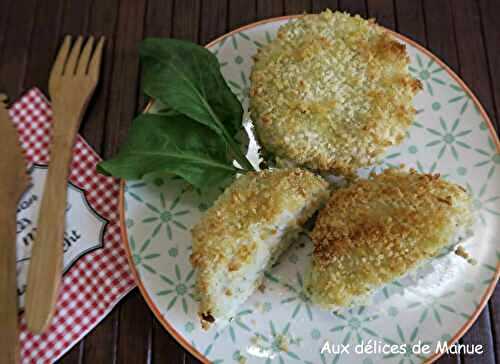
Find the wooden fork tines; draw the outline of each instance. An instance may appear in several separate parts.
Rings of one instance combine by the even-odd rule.
[[[98,82],[104,42],[104,37],[95,44],[94,37],[89,37],[85,43],[80,35],[73,44],[71,36],[66,36],[51,71],[49,82],[49,93],[52,101],[53,119],[53,137],[50,149],[50,162],[39,214],[37,229],[28,275],[25,310],[28,328],[35,333],[43,332],[51,320],[54,310],[59,286],[61,279],[67,193],[67,183],[74,141],[84,113]]]

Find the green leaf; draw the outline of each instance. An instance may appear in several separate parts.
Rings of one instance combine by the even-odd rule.
[[[205,48],[190,42],[172,39],[147,38],[142,42],[139,50],[144,70],[143,76],[144,88],[145,93],[173,109],[211,128],[217,133],[221,133],[222,126],[228,129],[231,135],[235,135],[242,127],[241,121],[243,113],[242,107],[235,95],[231,92],[219,70],[219,64],[216,57]],[[217,125],[220,120],[224,125]]]
[[[178,112],[169,107],[163,107],[157,110],[152,110],[150,113],[158,115],[167,116],[174,116],[179,114]]]
[[[243,110],[241,104],[226,83],[220,71],[220,66],[216,57],[205,48],[190,42],[172,39],[147,38],[142,42],[139,50],[143,69],[143,76],[144,92],[151,97],[158,100],[169,108],[188,117],[209,128],[223,138],[241,165],[247,169],[253,169],[234,139],[235,135],[242,130],[242,122]]]
[[[129,180],[139,179],[152,172],[168,172],[179,176],[198,187],[216,184],[235,174],[237,170],[232,164],[232,159],[227,157],[226,147],[223,142],[214,132],[182,115],[168,116],[149,114],[141,114],[134,122],[127,141],[115,158],[98,164],[98,172]]]

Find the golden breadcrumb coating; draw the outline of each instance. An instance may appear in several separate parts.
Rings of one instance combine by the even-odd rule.
[[[360,180],[345,188],[333,193],[325,208],[320,211],[315,227],[311,235],[314,245],[313,261],[306,285],[313,302],[329,308],[346,307],[365,297],[374,288],[398,278],[425,260],[436,256],[445,246],[451,246],[461,233],[470,229],[473,222],[471,199],[467,192],[460,186],[442,179],[436,174],[420,174],[413,170],[406,172],[401,169],[389,169],[367,180]]]
[[[410,61],[405,46],[397,41],[385,30],[370,20],[365,20],[358,16],[328,10],[320,14],[306,15],[284,25],[279,30],[276,39],[258,51],[251,76],[250,104],[258,138],[266,151],[285,161],[319,170],[351,174],[358,168],[370,165],[390,146],[401,142],[405,137],[405,132],[414,119],[415,110],[412,104],[413,97],[422,87],[420,82],[409,75],[407,68]]]
[[[192,228],[193,248],[191,259],[192,266],[197,269],[197,281],[196,285],[200,301],[199,312],[204,328],[220,317],[227,316],[228,312],[220,311],[233,306],[217,294],[218,289],[230,299],[243,301],[261,282],[257,280],[263,273],[264,266],[255,273],[256,277],[250,276],[251,265],[268,263],[280,253],[286,246],[279,246],[279,238],[284,238],[287,231],[299,231],[301,226],[320,206],[329,196],[328,183],[320,177],[302,169],[276,169],[246,173],[235,180],[205,213],[199,222]],[[242,285],[234,284],[239,278],[244,284],[249,278],[251,284],[248,289],[242,289]]]

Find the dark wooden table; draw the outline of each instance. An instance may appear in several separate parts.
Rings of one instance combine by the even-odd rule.
[[[87,0],[0,0],[0,88],[14,98],[30,87],[37,86],[46,92],[49,69],[64,34],[103,34],[108,38],[101,81],[80,131],[97,152],[106,158],[114,154],[127,132],[133,117],[143,106],[144,100],[140,92],[140,67],[137,54],[137,43],[146,36],[172,37],[186,39],[203,44],[235,28],[258,20],[281,15],[320,11],[327,7],[376,18],[378,22],[415,40],[435,53],[463,78],[479,98],[498,129],[500,100],[500,0],[312,0]],[[137,290],[133,290],[104,321],[59,361],[63,363],[198,363],[196,359],[173,340],[154,317]],[[462,357],[448,356],[440,359],[438,363],[500,363],[500,291],[499,287],[477,321],[460,341],[464,343],[484,344],[486,351],[483,355]]]

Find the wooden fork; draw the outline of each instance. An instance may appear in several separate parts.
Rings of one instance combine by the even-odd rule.
[[[53,119],[53,132],[50,153],[50,162],[40,209],[35,240],[33,246],[28,275],[25,309],[28,328],[35,333],[42,333],[50,322],[54,312],[59,286],[61,279],[65,225],[65,215],[67,195],[67,183],[75,138],[88,103],[98,82],[104,41],[102,36],[94,50],[94,37],[89,37],[82,51],[83,37],[78,37],[73,46],[71,37],[67,35],[57,56],[50,75],[49,84],[49,93],[52,101]]]

